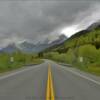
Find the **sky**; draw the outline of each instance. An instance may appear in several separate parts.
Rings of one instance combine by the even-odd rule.
[[[0,47],[3,47],[9,44],[9,43],[23,41],[25,40],[30,41],[34,43],[42,40],[51,35],[54,35],[54,37],[60,34],[64,34],[69,37],[76,32],[86,28],[94,22],[100,20],[100,0],[58,0],[0,0]]]

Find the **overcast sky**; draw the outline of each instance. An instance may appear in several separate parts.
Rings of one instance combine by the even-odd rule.
[[[99,0],[57,0],[0,0],[0,47],[4,46],[14,41],[15,42],[26,40],[32,41],[34,42],[42,39],[51,34],[58,34],[63,33],[69,36],[78,31],[85,28],[92,23],[100,19],[100,4]]]

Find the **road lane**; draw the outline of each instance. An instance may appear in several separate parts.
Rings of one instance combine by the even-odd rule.
[[[44,100],[45,96],[45,90],[47,75],[47,68],[48,64],[47,63],[43,63],[45,64],[37,65],[34,69],[34,66],[31,67],[31,70],[27,70],[27,71],[20,73],[16,75],[11,76],[7,78],[0,80],[0,100]],[[28,68],[30,69],[30,67]]]
[[[46,59],[45,63],[35,66],[29,67],[29,69],[25,71],[19,72],[16,74],[11,75],[8,77],[2,78],[0,81],[0,100],[46,100],[46,88],[47,84],[48,70],[48,64],[52,65],[51,66],[52,78],[55,95],[55,100],[100,100],[100,85],[96,84],[93,82],[87,79],[81,77],[77,75],[76,75],[70,71],[68,71],[72,68],[67,68],[61,65],[59,65],[54,62],[47,60]]]
[[[56,95],[55,98],[56,96],[55,100],[100,100],[100,85],[96,84],[89,80],[83,78],[72,73],[71,72],[64,69],[63,69],[61,65],[56,64],[53,62],[51,62],[53,78],[54,82],[54,87]],[[69,67],[68,69],[70,69]]]
[[[48,68],[48,75],[47,82],[46,95],[46,100],[55,100],[55,95],[54,88],[53,84],[54,86],[52,78],[51,65],[49,63]]]

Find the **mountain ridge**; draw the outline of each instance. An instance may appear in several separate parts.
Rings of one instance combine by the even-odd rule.
[[[99,44],[100,40],[100,36],[99,38],[100,32],[100,22],[96,22],[92,24],[90,26],[84,30],[82,30],[76,33],[66,40],[63,44],[50,49],[51,50],[47,50],[47,52],[50,51],[58,51],[60,53],[65,52],[70,48],[74,48],[84,44],[85,43],[86,44],[90,44],[90,42],[93,46],[94,44],[96,48],[100,48],[100,42]]]
[[[42,42],[39,42],[36,44],[25,41],[22,42],[18,44],[14,43],[10,44],[5,47],[1,49],[1,52],[13,53],[14,52],[19,51],[27,53],[37,53],[41,52],[46,49],[53,46],[58,45],[64,42],[67,38],[66,36],[62,34],[62,35],[59,36],[59,38],[49,43],[49,40],[47,38],[43,41],[45,42],[40,43]]]

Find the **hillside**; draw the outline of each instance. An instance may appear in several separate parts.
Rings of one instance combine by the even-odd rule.
[[[54,47],[55,48],[50,49],[50,51],[57,51],[61,53],[62,53],[66,52],[69,48],[73,48],[78,47],[82,45],[88,44],[92,44],[93,45],[98,49],[100,48],[100,22],[99,24],[97,23],[98,24],[95,23],[90,26],[85,30],[83,30],[73,35],[65,41],[62,45]]]
[[[93,73],[97,75],[100,75],[100,23],[98,24],[94,23],[85,30],[79,32],[75,34],[65,41],[62,45],[58,46],[57,46],[46,51],[46,53],[44,53],[44,57],[49,59],[56,60],[56,61],[65,63],[70,64],[77,67],[78,68],[83,70],[86,71]]]

